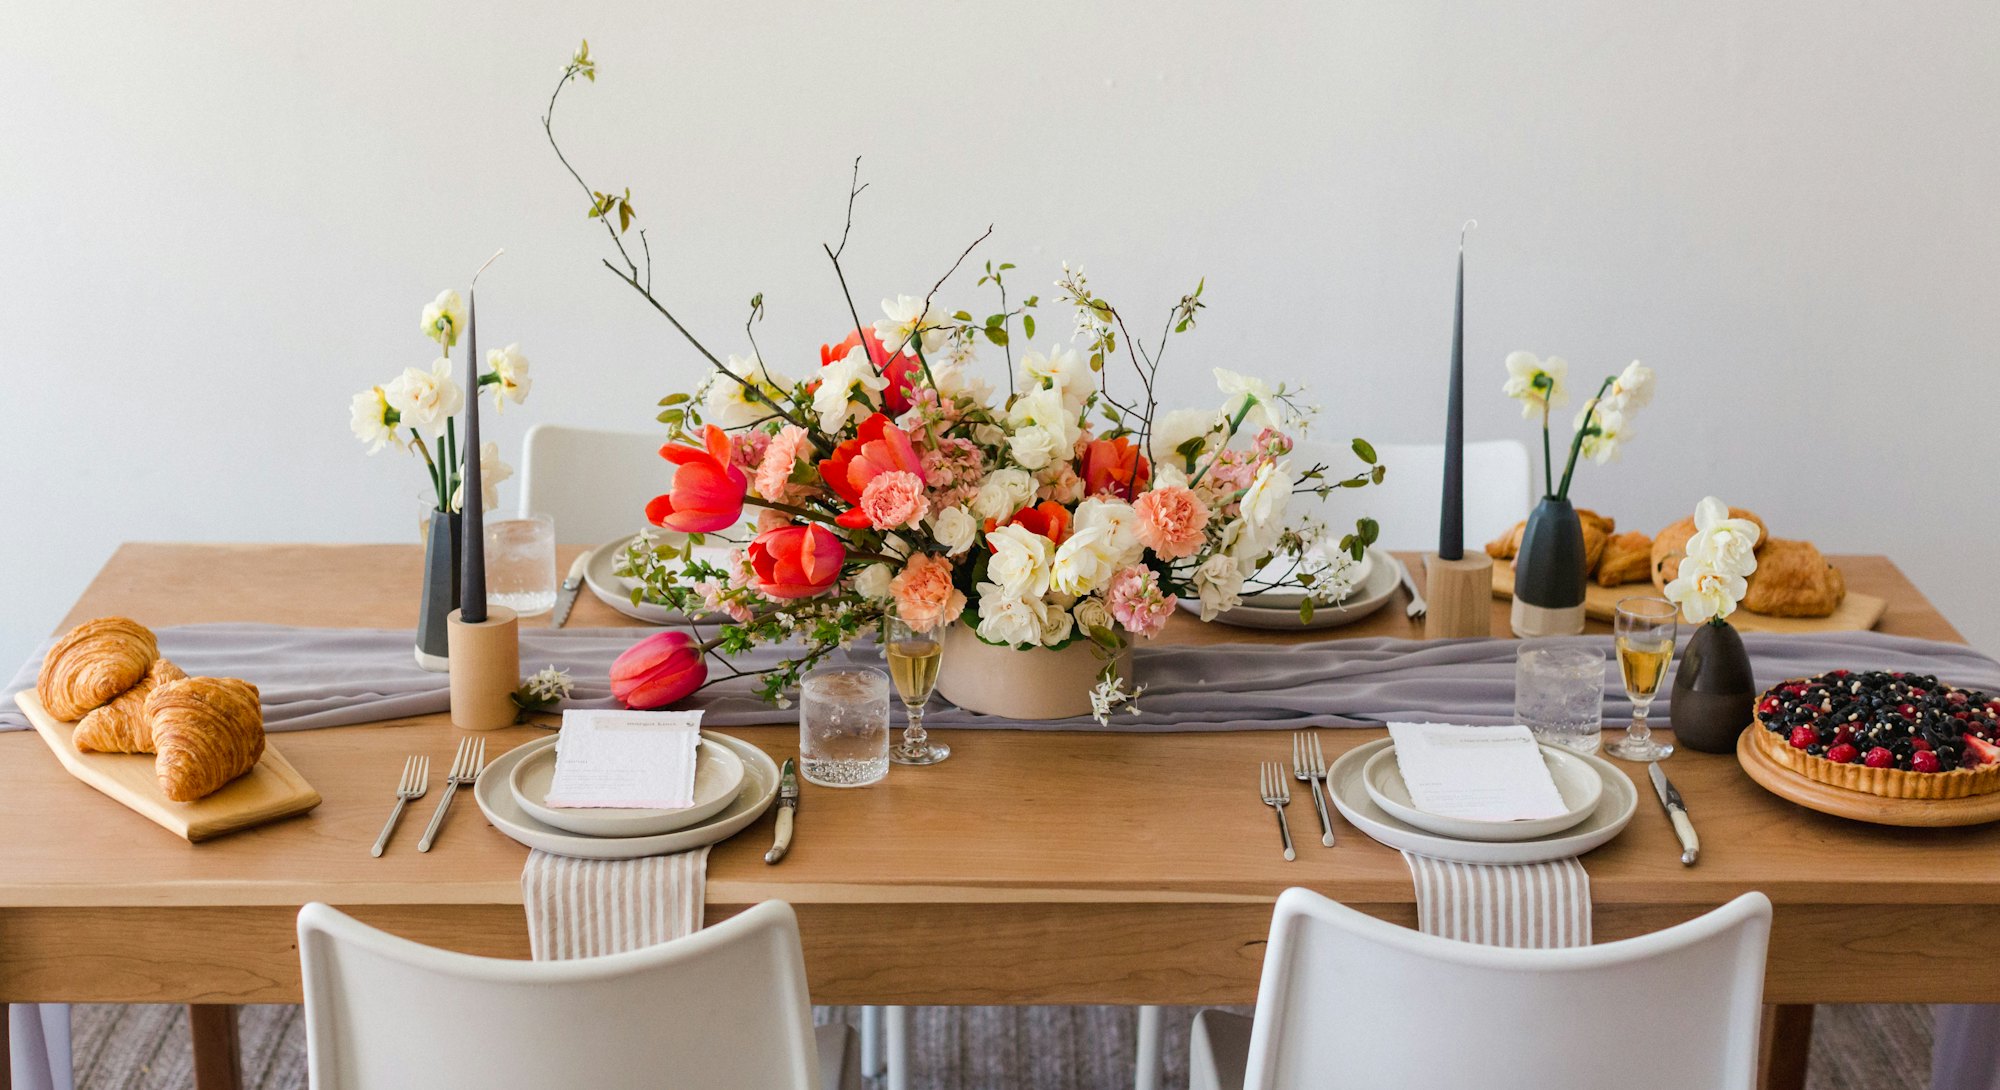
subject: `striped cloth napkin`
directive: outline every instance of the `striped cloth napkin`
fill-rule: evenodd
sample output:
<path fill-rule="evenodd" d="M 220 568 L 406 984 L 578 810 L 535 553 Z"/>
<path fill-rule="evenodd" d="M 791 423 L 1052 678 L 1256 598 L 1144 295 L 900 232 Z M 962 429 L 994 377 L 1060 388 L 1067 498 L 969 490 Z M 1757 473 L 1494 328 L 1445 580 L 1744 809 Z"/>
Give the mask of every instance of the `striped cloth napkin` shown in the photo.
<path fill-rule="evenodd" d="M 1514 948 L 1555 948 L 1590 945 L 1592 911 L 1588 875 L 1575 858 L 1525 865 L 1473 864 L 1432 858 L 1405 850 L 1401 853 L 1411 870 L 1415 886 L 1421 932 L 1462 941 Z"/>
<path fill-rule="evenodd" d="M 644 948 L 691 934 L 702 927 L 708 846 L 682 853 L 631 860 L 584 860 L 532 849 L 521 879 L 533 960 L 562 960 L 606 955 Z"/>

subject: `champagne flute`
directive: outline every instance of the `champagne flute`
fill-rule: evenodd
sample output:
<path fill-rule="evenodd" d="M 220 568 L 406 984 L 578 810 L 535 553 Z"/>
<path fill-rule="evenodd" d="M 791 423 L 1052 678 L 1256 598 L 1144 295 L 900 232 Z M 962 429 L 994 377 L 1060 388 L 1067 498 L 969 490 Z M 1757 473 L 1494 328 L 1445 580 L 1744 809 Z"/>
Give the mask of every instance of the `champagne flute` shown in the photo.
<path fill-rule="evenodd" d="M 930 740 L 923 726 L 924 711 L 938 677 L 942 659 L 942 645 L 938 631 L 919 631 L 893 616 L 886 619 L 884 648 L 891 677 L 906 710 L 907 724 L 900 742 L 891 749 L 890 759 L 901 765 L 931 765 L 942 761 L 950 755 L 950 748 L 943 743 Z"/>
<path fill-rule="evenodd" d="M 1625 689 L 1634 706 L 1633 717 L 1624 738 L 1605 747 L 1612 756 L 1635 761 L 1657 761 L 1672 754 L 1674 746 L 1652 740 L 1646 719 L 1651 702 L 1666 677 L 1677 637 L 1678 607 L 1660 598 L 1636 597 L 1619 601 L 1615 616 L 1615 642 Z"/>

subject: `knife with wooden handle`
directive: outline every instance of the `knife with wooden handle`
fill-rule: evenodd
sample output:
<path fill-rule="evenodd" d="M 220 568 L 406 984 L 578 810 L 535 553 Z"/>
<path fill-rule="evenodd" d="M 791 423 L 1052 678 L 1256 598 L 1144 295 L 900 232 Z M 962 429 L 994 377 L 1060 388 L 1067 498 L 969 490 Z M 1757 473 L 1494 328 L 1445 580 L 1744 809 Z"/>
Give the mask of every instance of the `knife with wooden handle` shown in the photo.
<path fill-rule="evenodd" d="M 1649 764 L 1649 774 L 1657 794 L 1670 819 L 1682 849 L 1681 862 L 1687 866 L 1693 866 L 1697 860 L 1700 848 L 1699 840 L 1686 810 L 1682 798 L 1663 772 L 1658 762 Z"/>

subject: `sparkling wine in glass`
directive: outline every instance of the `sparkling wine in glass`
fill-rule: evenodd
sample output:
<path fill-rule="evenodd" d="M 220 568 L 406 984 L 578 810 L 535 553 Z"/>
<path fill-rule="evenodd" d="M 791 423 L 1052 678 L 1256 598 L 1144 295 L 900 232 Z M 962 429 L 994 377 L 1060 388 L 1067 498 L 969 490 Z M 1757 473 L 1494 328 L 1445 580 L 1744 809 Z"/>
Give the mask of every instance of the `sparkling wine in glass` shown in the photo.
<path fill-rule="evenodd" d="M 951 754 L 948 745 L 930 740 L 923 726 L 924 711 L 937 681 L 942 661 L 942 645 L 939 632 L 915 630 L 898 618 L 890 617 L 885 622 L 884 650 L 892 681 L 906 709 L 907 724 L 900 742 L 892 748 L 890 756 L 895 763 L 911 765 L 930 765 L 944 760 Z"/>
<path fill-rule="evenodd" d="M 1624 686 L 1635 710 L 1624 738 L 1606 747 L 1611 755 L 1633 761 L 1657 761 L 1670 755 L 1675 747 L 1653 740 L 1646 722 L 1650 704 L 1666 677 L 1677 638 L 1678 610 L 1673 604 L 1661 598 L 1641 597 L 1620 600 L 1615 615 L 1615 642 Z"/>

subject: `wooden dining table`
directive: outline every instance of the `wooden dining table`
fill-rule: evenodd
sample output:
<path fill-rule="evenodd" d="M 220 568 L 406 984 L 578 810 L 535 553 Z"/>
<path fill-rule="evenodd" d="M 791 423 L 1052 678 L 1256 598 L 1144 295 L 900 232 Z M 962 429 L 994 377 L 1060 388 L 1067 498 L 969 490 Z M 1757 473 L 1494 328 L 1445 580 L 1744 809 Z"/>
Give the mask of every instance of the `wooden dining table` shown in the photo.
<path fill-rule="evenodd" d="M 929 768 L 894 767 L 885 782 L 860 791 L 804 787 L 794 847 L 781 865 L 766 865 L 771 816 L 715 847 L 708 864 L 707 918 L 712 921 L 774 897 L 796 908 L 814 1001 L 832 1004 L 1245 1004 L 1254 1000 L 1274 898 L 1302 885 L 1384 919 L 1415 924 L 1412 876 L 1401 857 L 1336 817 L 1337 847 L 1304 836 L 1296 863 L 1282 859 L 1270 814 L 1255 793 L 1257 761 L 1289 757 L 1289 736 L 1280 730 L 1176 733 L 950 730 L 951 760 Z M 301 904 L 322 900 L 401 936 L 454 950 L 516 959 L 528 956 L 520 880 L 527 849 L 490 828 L 474 806 L 458 807 L 432 852 L 419 854 L 407 830 L 380 859 L 369 856 L 407 754 L 448 765 L 459 736 L 443 714 L 359 726 L 276 734 L 272 740 L 325 799 L 312 813 L 200 844 L 184 842 L 69 776 L 32 731 L 0 735 L 0 1000 L 193 1004 L 202 1090 L 231 1085 L 234 1005 L 301 1001 L 294 919 Z M 2000 959 L 1981 954 L 2000 930 L 2000 826 L 1917 830 L 1860 824 L 1801 809 L 1751 783 L 1734 758 L 1681 750 L 1667 764 L 1703 838 L 1700 864 L 1689 868 L 1638 764 L 1618 765 L 1638 783 L 1643 805 L 1623 834 L 1585 857 L 1600 942 L 1680 923 L 1753 889 L 1775 903 L 1765 997 L 1781 1009 L 1767 1024 L 1772 1087 L 1802 1082 L 1812 1003 L 2000 1001 Z M 413 545 L 126 544 L 115 553 L 61 624 L 120 613 L 156 627 L 215 622 L 413 629 L 421 558 Z M 1880 632 L 1955 641 L 1961 637 L 1886 557 L 1837 556 L 1851 589 L 1888 600 Z M 1162 639 L 1187 643 L 1423 635 L 1400 590 L 1386 609 L 1347 627 L 1299 635 L 1232 630 L 1177 616 Z M 779 760 L 797 753 L 795 727 L 732 729 Z M 584 592 L 570 627 L 633 624 Z M 1324 730 L 1328 759 L 1383 735 L 1379 729 Z M 545 736 L 554 718 L 493 733 L 489 753 Z M 1672 996 L 1631 996 L 1634 1023 Z M 1506 602 L 1494 602 L 1494 633 L 1506 633 Z M 578 550 L 560 549 L 559 571 Z"/>

